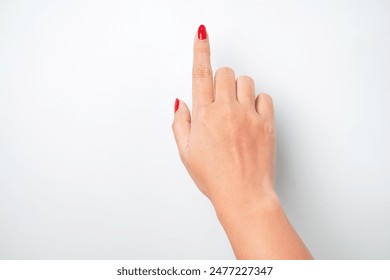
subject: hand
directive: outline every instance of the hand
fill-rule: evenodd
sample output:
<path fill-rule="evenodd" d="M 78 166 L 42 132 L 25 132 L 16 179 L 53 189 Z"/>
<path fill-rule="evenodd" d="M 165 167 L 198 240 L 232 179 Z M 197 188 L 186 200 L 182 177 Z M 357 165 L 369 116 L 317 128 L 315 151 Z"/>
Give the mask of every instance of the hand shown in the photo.
<path fill-rule="evenodd" d="M 274 189 L 275 163 L 275 141 L 274 112 L 272 98 L 266 94 L 255 95 L 254 81 L 248 76 L 239 77 L 236 81 L 233 70 L 229 68 L 221 68 L 216 71 L 214 81 L 210 61 L 210 46 L 205 27 L 201 25 L 194 41 L 193 84 L 192 94 L 193 104 L 192 117 L 186 104 L 176 98 L 173 129 L 180 156 L 184 165 L 198 187 L 213 203 L 219 219 L 227 234 L 237 258 L 244 259 L 308 259 L 312 257 L 286 217 Z"/>
<path fill-rule="evenodd" d="M 216 71 L 214 83 L 210 61 L 210 46 L 206 33 L 202 40 L 196 36 L 194 42 L 193 81 L 193 104 L 192 119 L 186 103 L 179 101 L 173 124 L 174 133 L 181 158 L 189 173 L 198 187 L 211 201 L 217 209 L 244 203 L 274 193 L 275 140 L 274 117 L 272 98 L 266 94 L 260 94 L 255 99 L 255 89 L 254 82 L 249 76 L 241 76 L 236 81 L 234 71 L 229 68 L 221 68 Z"/>

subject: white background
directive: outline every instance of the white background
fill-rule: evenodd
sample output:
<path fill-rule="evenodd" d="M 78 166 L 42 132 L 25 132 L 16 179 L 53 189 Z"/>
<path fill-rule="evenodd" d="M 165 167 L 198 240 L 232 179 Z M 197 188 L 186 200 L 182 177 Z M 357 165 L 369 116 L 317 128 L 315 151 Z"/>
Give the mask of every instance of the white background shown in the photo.
<path fill-rule="evenodd" d="M 211 40 L 213 67 L 229 66 L 235 69 L 237 75 L 250 75 L 256 80 L 256 90 L 270 93 L 274 98 L 278 136 L 277 189 L 289 218 L 315 257 L 321 259 L 390 259 L 390 125 L 390 1 L 384 1 L 131 1 L 0 1 L 0 259 L 227 259 L 235 257 L 209 202 L 196 188 L 180 162 L 170 127 L 175 96 L 190 104 L 191 85 L 192 41 L 199 24 L 206 24 Z"/>

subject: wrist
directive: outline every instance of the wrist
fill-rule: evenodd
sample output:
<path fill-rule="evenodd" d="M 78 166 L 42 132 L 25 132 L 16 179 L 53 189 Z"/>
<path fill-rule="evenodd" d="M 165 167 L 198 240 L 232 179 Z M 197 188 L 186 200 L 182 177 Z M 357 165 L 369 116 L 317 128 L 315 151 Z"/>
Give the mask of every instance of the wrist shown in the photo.
<path fill-rule="evenodd" d="M 280 201 L 275 191 L 273 190 L 262 193 L 247 194 L 242 196 L 238 195 L 232 195 L 229 199 L 225 199 L 218 201 L 213 202 L 214 207 L 218 218 L 224 228 L 225 228 L 238 223 L 250 222 L 250 220 L 259 216 L 266 213 L 283 211 Z"/>

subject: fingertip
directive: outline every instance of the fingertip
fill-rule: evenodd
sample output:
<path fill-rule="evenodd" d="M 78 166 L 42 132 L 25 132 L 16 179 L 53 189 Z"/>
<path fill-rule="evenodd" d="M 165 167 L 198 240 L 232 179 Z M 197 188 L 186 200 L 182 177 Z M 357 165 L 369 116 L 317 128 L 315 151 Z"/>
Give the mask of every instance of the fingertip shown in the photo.
<path fill-rule="evenodd" d="M 201 24 L 198 28 L 197 36 L 199 40 L 206 40 L 208 37 L 207 31 L 205 25 Z"/>
<path fill-rule="evenodd" d="M 175 99 L 174 108 L 174 113 L 176 113 L 179 108 L 180 102 L 181 101 L 177 98 Z"/>
<path fill-rule="evenodd" d="M 189 109 L 186 103 L 177 98 L 176 97 L 174 104 L 174 123 L 176 119 L 177 120 L 184 120 L 188 122 L 192 121 L 191 120 L 191 114 Z"/>
<path fill-rule="evenodd" d="M 202 23 L 198 28 L 194 38 L 194 50 L 195 52 L 206 53 L 206 54 L 210 52 L 209 37 L 209 35 L 207 31 L 205 26 Z"/>
<path fill-rule="evenodd" d="M 188 107 L 185 102 L 177 98 L 176 97 L 174 104 L 174 111 L 175 113 L 181 110 L 181 109 L 186 110 L 188 110 Z"/>

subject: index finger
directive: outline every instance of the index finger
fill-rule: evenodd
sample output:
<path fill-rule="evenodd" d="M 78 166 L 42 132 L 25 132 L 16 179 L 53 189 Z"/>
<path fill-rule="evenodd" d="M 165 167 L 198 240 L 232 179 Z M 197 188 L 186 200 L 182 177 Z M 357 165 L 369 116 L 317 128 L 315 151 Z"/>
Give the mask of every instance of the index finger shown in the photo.
<path fill-rule="evenodd" d="M 212 69 L 210 61 L 210 48 L 208 35 L 206 29 L 205 25 L 200 25 L 196 36 L 194 40 L 194 55 L 193 59 L 192 80 L 192 91 L 193 105 L 196 106 L 209 104 L 213 102 L 213 76 Z"/>

